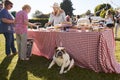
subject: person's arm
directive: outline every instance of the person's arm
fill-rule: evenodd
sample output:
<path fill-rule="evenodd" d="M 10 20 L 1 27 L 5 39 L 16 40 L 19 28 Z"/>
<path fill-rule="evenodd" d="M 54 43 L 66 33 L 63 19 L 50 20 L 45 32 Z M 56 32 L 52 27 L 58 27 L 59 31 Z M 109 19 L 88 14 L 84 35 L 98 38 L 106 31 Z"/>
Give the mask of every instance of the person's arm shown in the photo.
<path fill-rule="evenodd" d="M 37 23 L 32 23 L 27 20 L 26 20 L 23 22 L 32 28 L 35 27 L 39 26 L 35 24 Z"/>
<path fill-rule="evenodd" d="M 63 18 L 63 22 L 66 21 L 66 16 L 64 11 L 62 14 Z"/>
<path fill-rule="evenodd" d="M 48 22 L 45 24 L 45 28 L 46 27 L 52 24 L 54 20 L 53 15 L 51 12 Z"/>
<path fill-rule="evenodd" d="M 2 18 L 2 22 L 7 23 L 14 23 L 15 21 L 16 20 L 11 20 L 6 18 Z"/>
<path fill-rule="evenodd" d="M 29 20 L 25 20 L 24 23 L 31 27 L 36 27 L 37 25 L 28 21 Z"/>
<path fill-rule="evenodd" d="M 1 14 L 1 18 L 2 22 L 10 24 L 15 22 L 15 20 L 14 19 L 10 19 L 9 20 L 8 15 L 10 15 L 7 11 L 3 9 L 0 14 Z"/>
<path fill-rule="evenodd" d="M 53 23 L 49 22 L 44 25 L 46 27 L 47 27 Z"/>
<path fill-rule="evenodd" d="M 120 22 L 120 12 L 118 15 L 118 19 Z"/>
<path fill-rule="evenodd" d="M 24 13 L 23 16 L 24 24 L 25 24 L 31 27 L 36 27 L 37 25 L 33 23 L 29 22 L 28 17 L 26 13 Z"/>

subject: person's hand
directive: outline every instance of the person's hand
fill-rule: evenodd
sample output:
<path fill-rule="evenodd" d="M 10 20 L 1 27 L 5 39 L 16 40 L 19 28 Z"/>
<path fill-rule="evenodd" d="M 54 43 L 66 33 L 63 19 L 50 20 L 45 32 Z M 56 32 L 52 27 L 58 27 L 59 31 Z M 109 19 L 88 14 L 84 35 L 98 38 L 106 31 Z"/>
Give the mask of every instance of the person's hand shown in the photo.
<path fill-rule="evenodd" d="M 34 23 L 36 26 L 37 27 L 41 26 L 41 23 Z"/>
<path fill-rule="evenodd" d="M 48 27 L 49 26 L 47 22 L 44 26 L 44 27 Z"/>
<path fill-rule="evenodd" d="M 35 27 L 38 26 L 34 23 L 30 23 L 29 21 L 29 26 L 31 27 Z"/>
<path fill-rule="evenodd" d="M 11 23 L 15 23 L 15 19 L 11 21 Z"/>
<path fill-rule="evenodd" d="M 37 25 L 38 24 L 32 23 L 32 27 L 36 27 Z"/>
<path fill-rule="evenodd" d="M 45 24 L 44 27 L 47 27 L 51 25 L 53 23 L 49 22 Z"/>

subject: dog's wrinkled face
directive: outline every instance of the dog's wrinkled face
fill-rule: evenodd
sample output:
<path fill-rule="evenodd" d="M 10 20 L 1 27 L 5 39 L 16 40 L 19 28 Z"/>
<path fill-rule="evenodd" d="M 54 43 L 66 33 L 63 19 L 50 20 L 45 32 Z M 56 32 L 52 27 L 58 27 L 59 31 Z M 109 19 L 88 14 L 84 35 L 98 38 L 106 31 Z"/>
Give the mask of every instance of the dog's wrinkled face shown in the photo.
<path fill-rule="evenodd" d="M 56 56 L 57 58 L 60 57 L 62 58 L 63 54 L 65 54 L 65 48 L 63 47 L 57 47 L 56 50 L 55 58 Z"/>

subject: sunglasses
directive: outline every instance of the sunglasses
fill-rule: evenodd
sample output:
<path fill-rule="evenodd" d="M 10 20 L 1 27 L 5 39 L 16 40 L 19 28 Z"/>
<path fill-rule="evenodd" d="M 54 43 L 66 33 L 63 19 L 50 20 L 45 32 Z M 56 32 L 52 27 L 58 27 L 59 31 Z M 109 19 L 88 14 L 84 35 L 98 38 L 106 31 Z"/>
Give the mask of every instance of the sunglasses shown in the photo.
<path fill-rule="evenodd" d="M 13 7 L 13 5 L 10 5 L 10 7 Z"/>
<path fill-rule="evenodd" d="M 12 8 L 14 6 L 10 4 L 11 5 L 7 5 Z"/>

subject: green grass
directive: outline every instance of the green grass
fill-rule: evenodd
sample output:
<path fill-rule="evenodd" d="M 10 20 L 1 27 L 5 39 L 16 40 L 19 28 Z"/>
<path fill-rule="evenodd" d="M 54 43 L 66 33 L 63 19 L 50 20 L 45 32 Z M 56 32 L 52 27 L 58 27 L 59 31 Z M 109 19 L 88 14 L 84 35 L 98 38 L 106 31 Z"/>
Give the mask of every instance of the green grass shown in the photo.
<path fill-rule="evenodd" d="M 46 59 L 46 58 L 38 56 L 33 55 L 29 61 L 18 61 L 18 57 L 17 55 L 10 57 L 6 57 L 4 49 L 5 45 L 4 47 L 4 39 L 3 35 L 0 34 L 0 80 L 120 80 L 120 74 L 101 73 L 97 73 L 91 70 L 81 68 L 77 66 L 76 66 L 70 70 L 67 74 L 63 74 L 61 75 L 59 74 L 59 70 L 60 68 L 56 66 L 53 66 L 53 68 L 49 70 L 47 68 L 50 62 L 51 61 Z M 115 53 L 117 61 L 120 62 L 120 36 L 117 40 L 116 38 L 116 53 Z"/>

